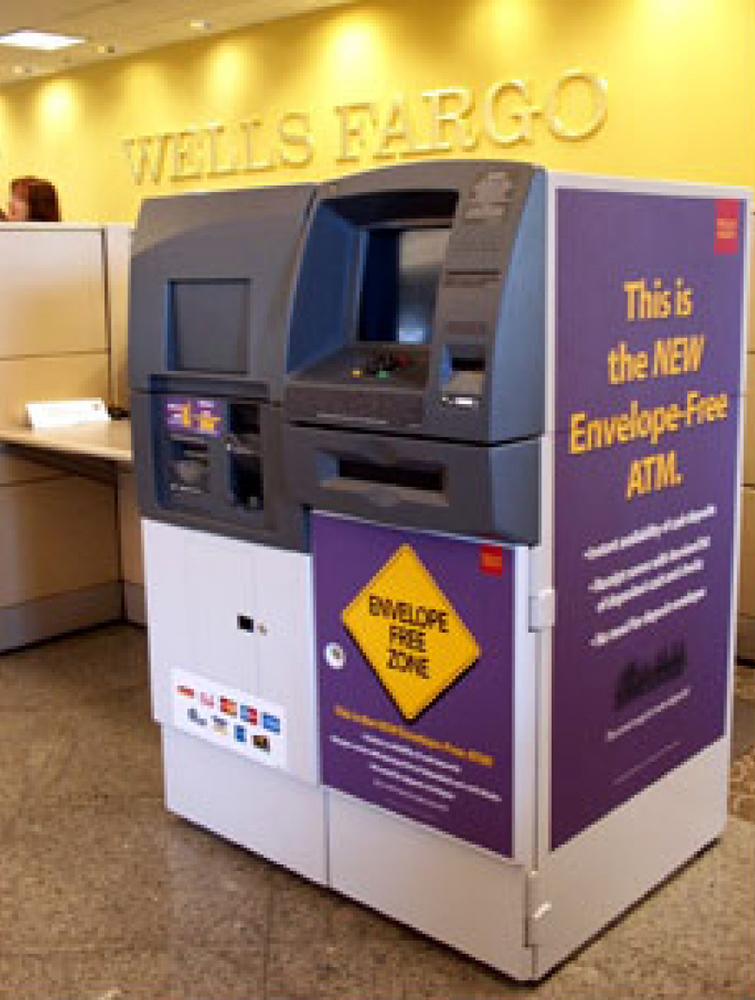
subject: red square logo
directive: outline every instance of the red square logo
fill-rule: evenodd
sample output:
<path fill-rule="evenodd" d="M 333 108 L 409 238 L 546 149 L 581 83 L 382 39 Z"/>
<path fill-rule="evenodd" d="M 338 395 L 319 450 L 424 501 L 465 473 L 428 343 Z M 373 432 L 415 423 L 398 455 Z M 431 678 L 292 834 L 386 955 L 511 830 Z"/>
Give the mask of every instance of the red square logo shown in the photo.
<path fill-rule="evenodd" d="M 716 220 L 715 253 L 736 253 L 739 248 L 739 214 L 740 202 L 736 200 L 721 200 L 716 201 Z"/>
<path fill-rule="evenodd" d="M 503 550 L 497 546 L 489 545 L 484 545 L 480 547 L 480 571 L 488 575 L 501 576 L 503 572 Z"/>

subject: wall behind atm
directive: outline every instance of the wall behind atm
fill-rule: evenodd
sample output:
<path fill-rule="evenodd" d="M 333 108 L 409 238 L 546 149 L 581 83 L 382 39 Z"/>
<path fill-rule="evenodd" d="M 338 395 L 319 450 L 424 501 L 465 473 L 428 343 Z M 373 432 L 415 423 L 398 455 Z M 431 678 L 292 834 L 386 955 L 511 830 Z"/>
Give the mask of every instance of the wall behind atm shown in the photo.
<path fill-rule="evenodd" d="M 557 169 L 755 185 L 755 4 L 750 0 L 425 0 L 378 0 L 345 6 L 100 63 L 51 78 L 6 84 L 0 88 L 0 190 L 12 175 L 31 172 L 52 177 L 60 186 L 66 219 L 133 221 L 142 196 L 200 188 L 265 184 L 330 175 L 390 161 L 374 159 L 374 134 L 370 125 L 358 161 L 337 162 L 341 143 L 336 106 L 351 102 L 372 102 L 383 119 L 399 94 L 413 114 L 418 141 L 428 138 L 421 92 L 439 88 L 464 87 L 474 98 L 473 124 L 482 131 L 485 92 L 500 82 L 525 79 L 532 103 L 540 106 L 561 75 L 576 68 L 600 74 L 609 84 L 606 122 L 593 136 L 571 141 L 554 137 L 542 115 L 533 117 L 530 139 L 505 148 L 483 136 L 476 150 L 453 149 L 448 155 L 477 155 L 529 159 Z M 291 111 L 308 116 L 312 134 L 310 162 L 303 166 L 282 165 L 223 176 L 172 180 L 169 149 L 157 184 L 146 171 L 141 184 L 135 183 L 122 140 L 220 123 L 228 130 L 222 140 L 239 142 L 252 133 L 259 162 L 284 149 L 293 159 L 307 152 L 303 145 L 281 143 L 275 129 Z M 497 105 L 499 131 L 515 129 L 522 103 L 511 90 Z M 256 117 L 260 123 L 245 133 L 238 123 Z M 407 144 L 399 139 L 390 147 L 395 154 L 407 153 Z M 284 127 L 297 134 L 303 119 L 294 117 Z M 222 166 L 228 150 L 219 149 L 217 166 Z M 207 167 L 208 148 L 199 152 Z"/>

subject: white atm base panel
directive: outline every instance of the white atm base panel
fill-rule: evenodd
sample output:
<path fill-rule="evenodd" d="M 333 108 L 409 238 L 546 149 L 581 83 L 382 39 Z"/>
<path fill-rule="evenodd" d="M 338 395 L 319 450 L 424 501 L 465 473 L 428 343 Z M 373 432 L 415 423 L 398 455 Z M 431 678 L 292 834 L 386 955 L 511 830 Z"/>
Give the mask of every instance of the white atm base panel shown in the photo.
<path fill-rule="evenodd" d="M 723 738 L 547 857 L 541 869 L 532 871 L 345 795 L 331 791 L 328 798 L 331 887 L 518 980 L 540 979 L 722 834 L 726 819 L 726 769 L 729 749 L 728 740 Z"/>
<path fill-rule="evenodd" d="M 527 876 L 524 867 L 503 861 L 491 854 L 340 793 L 330 791 L 328 804 L 330 833 L 330 887 L 517 979 L 533 978 L 532 951 L 525 946 L 525 919 L 527 895 Z"/>
<path fill-rule="evenodd" d="M 533 929 L 532 940 L 536 947 L 535 975 L 539 978 L 574 952 L 724 833 L 727 816 L 728 767 L 730 744 L 727 736 L 696 755 L 547 857 L 539 873 L 535 905 L 547 904 L 546 913 Z"/>
<path fill-rule="evenodd" d="M 165 804 L 170 811 L 319 884 L 327 884 L 327 862 L 325 794 L 322 789 L 292 777 L 279 769 L 254 764 L 169 726 L 162 726 Z"/>

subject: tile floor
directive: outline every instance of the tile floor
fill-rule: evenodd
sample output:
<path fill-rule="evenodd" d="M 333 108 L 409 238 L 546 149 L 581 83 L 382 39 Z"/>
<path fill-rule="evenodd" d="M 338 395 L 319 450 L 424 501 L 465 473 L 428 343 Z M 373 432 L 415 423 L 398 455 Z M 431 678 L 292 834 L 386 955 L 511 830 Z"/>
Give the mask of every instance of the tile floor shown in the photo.
<path fill-rule="evenodd" d="M 123 625 L 83 633 L 0 658 L 0 997 L 16 1000 L 332 1000 L 467 1000 L 534 995 L 542 1000 L 755 997 L 755 763 L 752 736 L 755 672 L 741 670 L 737 687 L 737 755 L 732 772 L 731 819 L 723 839 L 537 987 L 521 986 L 372 912 L 306 882 L 165 813 L 162 807 L 159 736 L 150 718 L 145 632 Z"/>

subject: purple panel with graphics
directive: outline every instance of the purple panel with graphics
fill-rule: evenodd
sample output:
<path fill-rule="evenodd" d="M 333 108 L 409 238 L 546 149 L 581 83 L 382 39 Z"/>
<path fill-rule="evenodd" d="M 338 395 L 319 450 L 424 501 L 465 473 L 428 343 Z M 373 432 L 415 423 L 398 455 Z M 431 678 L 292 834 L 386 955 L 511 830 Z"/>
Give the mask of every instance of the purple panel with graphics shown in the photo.
<path fill-rule="evenodd" d="M 745 203 L 737 200 L 561 189 L 556 193 L 555 577 L 557 616 L 553 650 L 551 845 L 555 849 L 724 734 L 729 656 L 738 436 Z"/>
<path fill-rule="evenodd" d="M 314 513 L 312 523 L 318 673 L 323 781 L 332 787 L 507 857 L 512 853 L 513 682 L 514 561 L 512 552 L 501 546 L 412 531 L 406 531 Z M 402 547 L 409 545 L 478 645 L 479 657 L 412 719 L 402 713 L 342 621 L 343 612 Z"/>

